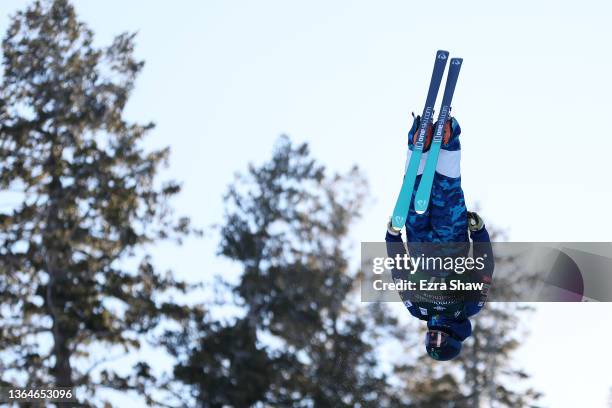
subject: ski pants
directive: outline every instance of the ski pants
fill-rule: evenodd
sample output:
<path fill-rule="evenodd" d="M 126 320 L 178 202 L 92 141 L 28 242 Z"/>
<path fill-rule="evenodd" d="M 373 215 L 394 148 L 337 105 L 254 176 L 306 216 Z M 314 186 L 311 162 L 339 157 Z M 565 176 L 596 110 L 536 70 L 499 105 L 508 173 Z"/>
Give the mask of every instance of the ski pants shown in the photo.
<path fill-rule="evenodd" d="M 406 223 L 407 242 L 430 242 L 434 243 L 453 242 L 468 242 L 468 235 L 467 212 L 463 191 L 461 187 L 461 176 L 453 178 L 436 172 L 434 177 L 429 207 L 423 214 L 417 214 L 414 209 L 414 197 L 421 179 L 421 175 L 417 176 Z"/>

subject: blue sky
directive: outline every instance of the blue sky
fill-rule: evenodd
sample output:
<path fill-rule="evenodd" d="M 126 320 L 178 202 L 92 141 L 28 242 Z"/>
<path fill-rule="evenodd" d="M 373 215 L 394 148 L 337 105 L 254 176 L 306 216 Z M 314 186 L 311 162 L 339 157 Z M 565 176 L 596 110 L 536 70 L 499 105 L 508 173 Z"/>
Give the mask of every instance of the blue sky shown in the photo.
<path fill-rule="evenodd" d="M 153 120 L 158 124 L 149 142 L 151 147 L 170 144 L 173 152 L 167 175 L 184 182 L 184 190 L 175 207 L 203 226 L 223 221 L 221 196 L 236 170 L 244 170 L 248 161 L 260 162 L 270 156 L 274 140 L 282 133 L 311 144 L 313 154 L 332 170 L 344 171 L 356 162 L 370 180 L 372 196 L 363 220 L 353 229 L 356 252 L 360 241 L 380 241 L 401 181 L 411 111 L 421 112 L 436 49 L 443 48 L 465 59 L 452 108 L 462 127 L 464 189 L 469 206 L 479 205 L 486 222 L 508 230 L 511 241 L 611 241 L 612 219 L 608 214 L 612 195 L 610 184 L 612 142 L 608 119 L 612 103 L 610 5 L 604 1 L 526 1 L 502 2 L 312 1 L 131 1 L 108 0 L 103 2 L 76 1 L 77 11 L 95 32 L 98 44 L 108 44 L 112 36 L 123 31 L 138 31 L 137 55 L 147 61 L 128 109 L 128 117 L 141 121 Z M 532 331 L 515 362 L 533 374 L 533 382 L 547 394 L 545 402 L 551 407 L 603 407 L 612 381 L 609 371 L 612 356 L 592 356 L 588 331 L 597 330 L 599 338 L 612 338 L 611 326 L 601 327 L 602 317 L 611 313 L 611 304 L 541 304 L 528 325 Z M 202 240 L 190 240 L 182 249 L 163 245 L 156 249 L 158 264 L 174 268 L 179 275 L 195 280 L 209 280 L 214 273 L 236 273 L 235 266 L 215 257 L 217 238 L 213 232 Z M 9 14 L 27 2 L 4 0 L 0 17 L 0 31 L 4 32 Z"/>

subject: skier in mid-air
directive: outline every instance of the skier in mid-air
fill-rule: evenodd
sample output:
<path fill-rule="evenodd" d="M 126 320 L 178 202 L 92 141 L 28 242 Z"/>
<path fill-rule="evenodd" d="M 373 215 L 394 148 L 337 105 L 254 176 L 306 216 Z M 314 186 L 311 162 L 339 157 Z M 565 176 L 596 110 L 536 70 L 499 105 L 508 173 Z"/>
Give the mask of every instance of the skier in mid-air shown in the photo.
<path fill-rule="evenodd" d="M 457 293 L 449 292 L 440 292 L 418 297 L 411 291 L 399 291 L 400 297 L 412 315 L 427 322 L 426 349 L 429 356 L 440 361 L 450 360 L 459 355 L 463 341 L 471 335 L 472 329 L 469 318 L 479 312 L 485 303 L 491 282 L 494 264 L 490 238 L 482 219 L 474 212 L 467 211 L 461 186 L 460 163 L 461 152 L 459 138 L 461 128 L 455 118 L 450 118 L 444 125 L 444 131 L 434 177 L 431 188 L 431 199 L 425 212 L 421 214 L 416 212 L 413 205 L 417 189 L 422 177 L 423 169 L 432 140 L 432 129 L 437 127 L 428 123 L 421 161 L 405 224 L 406 230 L 406 244 L 409 252 L 422 250 L 418 243 L 433 243 L 447 246 L 444 250 L 453 249 L 453 244 L 459 249 L 458 256 L 466 256 L 466 246 L 469 250 L 471 238 L 473 250 L 473 258 L 481 257 L 486 260 L 484 269 L 472 272 L 468 279 L 484 283 L 483 290 L 474 297 L 466 298 Z M 400 253 L 406 254 L 400 231 L 388 221 L 386 239 L 388 256 L 393 257 Z M 407 168 L 416 143 L 421 117 L 417 116 L 409 133 Z M 393 279 L 411 279 L 410 272 L 393 269 Z"/>

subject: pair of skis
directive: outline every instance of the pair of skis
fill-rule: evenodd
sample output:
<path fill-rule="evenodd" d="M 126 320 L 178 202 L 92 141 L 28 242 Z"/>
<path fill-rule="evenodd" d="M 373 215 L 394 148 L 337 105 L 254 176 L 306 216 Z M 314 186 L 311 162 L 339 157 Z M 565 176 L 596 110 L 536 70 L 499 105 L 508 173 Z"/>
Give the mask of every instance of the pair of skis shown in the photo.
<path fill-rule="evenodd" d="M 398 231 L 405 225 L 412 197 L 415 182 L 420 165 L 428 126 L 432 122 L 434 105 L 442 80 L 449 54 L 447 51 L 439 50 L 436 54 L 436 58 L 428 92 L 425 105 L 417 133 L 417 139 L 414 144 L 413 150 L 405 173 L 400 191 L 391 220 L 392 227 Z M 448 75 L 436 128 L 434 129 L 433 136 L 422 176 L 415 197 L 414 204 L 416 213 L 421 214 L 427 210 L 429 204 L 431 191 L 439 154 L 444 133 L 444 126 L 449 117 L 451 103 L 462 62 L 462 58 L 451 58 Z"/>

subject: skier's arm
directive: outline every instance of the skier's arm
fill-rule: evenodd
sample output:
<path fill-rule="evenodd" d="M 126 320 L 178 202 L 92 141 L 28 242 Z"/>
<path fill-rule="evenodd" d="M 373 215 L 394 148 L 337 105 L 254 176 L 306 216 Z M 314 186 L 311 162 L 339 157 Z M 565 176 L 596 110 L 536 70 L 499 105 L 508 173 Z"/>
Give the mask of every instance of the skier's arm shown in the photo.
<path fill-rule="evenodd" d="M 485 275 L 492 279 L 495 264 L 490 237 L 484 225 L 478 230 L 474 231 L 470 231 L 470 236 L 473 242 L 473 255 L 474 259 L 482 258 L 484 266 L 481 272 L 481 275 Z"/>
<path fill-rule="evenodd" d="M 395 231 L 392 227 L 390 221 L 387 225 L 387 230 L 385 238 L 387 253 L 388 258 L 394 258 L 398 255 L 402 256 L 407 253 L 401 236 L 401 231 Z"/>
<path fill-rule="evenodd" d="M 480 258 L 485 266 L 479 271 L 475 271 L 482 275 L 488 276 L 490 281 L 492 277 L 494 269 L 494 259 L 490 237 L 482 219 L 476 212 L 468 212 L 468 224 L 470 233 L 470 237 L 473 243 L 473 258 L 476 260 Z"/>
<path fill-rule="evenodd" d="M 470 236 L 473 242 L 473 258 L 476 260 L 481 260 L 484 266 L 481 270 L 473 270 L 474 281 L 484 283 L 483 288 L 476 301 L 466 302 L 464 311 L 466 316 L 472 316 L 479 312 L 485 304 L 492 281 L 492 277 L 495 264 L 490 237 L 481 218 L 475 213 L 469 213 L 469 224 Z"/>
<path fill-rule="evenodd" d="M 387 226 L 387 230 L 385 239 L 388 257 L 393 258 L 397 255 L 402 256 L 407 253 L 401 235 L 401 231 L 395 231 L 391 226 L 390 221 Z M 428 316 L 422 314 L 418 307 L 412 304 L 407 296 L 407 291 L 397 291 L 402 301 L 412 315 L 417 318 L 426 321 L 428 320 Z M 395 267 L 392 271 L 392 276 L 395 277 L 399 276 L 400 272 Z"/>

